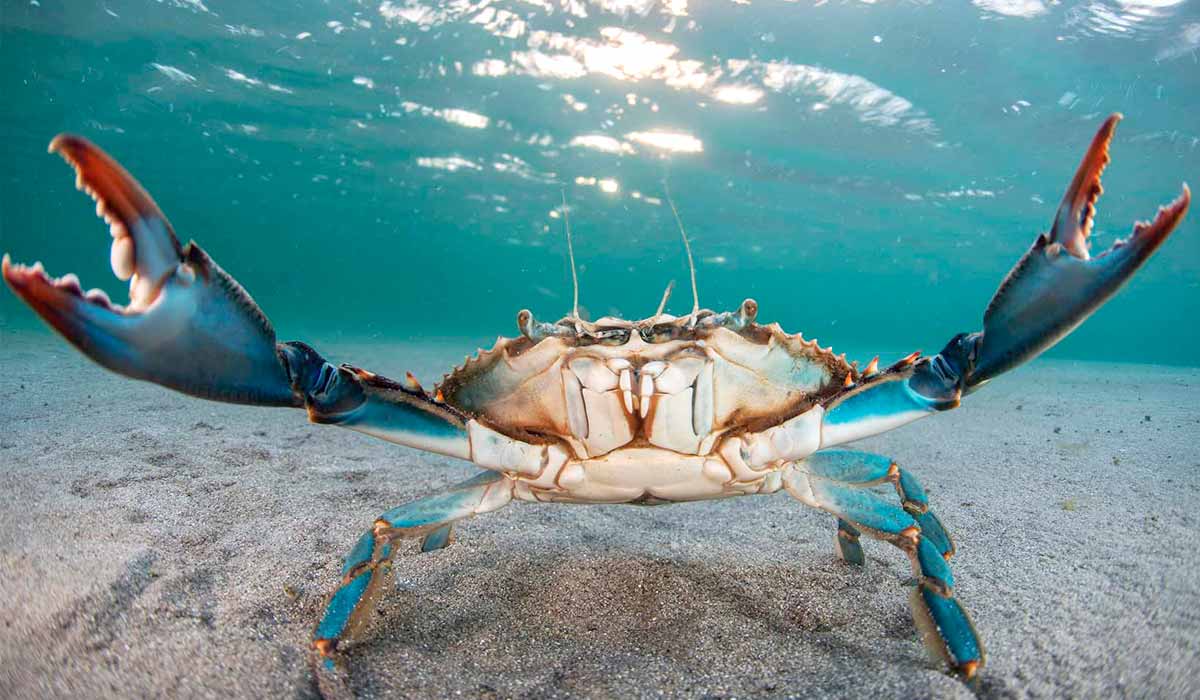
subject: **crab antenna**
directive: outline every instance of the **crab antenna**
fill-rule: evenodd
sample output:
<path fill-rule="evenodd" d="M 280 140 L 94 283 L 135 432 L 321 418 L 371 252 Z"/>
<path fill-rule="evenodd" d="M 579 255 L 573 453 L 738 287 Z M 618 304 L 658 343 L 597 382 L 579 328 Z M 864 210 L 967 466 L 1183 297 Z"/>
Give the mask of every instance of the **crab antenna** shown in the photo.
<path fill-rule="evenodd" d="M 665 177 L 663 181 L 665 196 L 670 206 L 680 232 L 686 251 L 689 267 L 694 304 L 691 314 L 694 317 L 699 311 L 698 293 L 696 279 L 696 271 L 692 251 L 685 230 L 670 192 L 669 182 Z"/>
<path fill-rule="evenodd" d="M 663 312 L 674 287 L 675 281 L 671 280 L 666 287 L 659 305 L 653 318 L 656 320 L 661 316 Z"/>
<path fill-rule="evenodd" d="M 562 210 L 564 219 L 573 286 L 573 303 L 572 307 L 571 318 L 578 320 L 579 318 L 578 308 L 579 294 L 579 286 L 573 248 L 572 236 L 569 221 L 568 208 L 565 193 L 565 188 L 560 190 L 562 198 Z"/>

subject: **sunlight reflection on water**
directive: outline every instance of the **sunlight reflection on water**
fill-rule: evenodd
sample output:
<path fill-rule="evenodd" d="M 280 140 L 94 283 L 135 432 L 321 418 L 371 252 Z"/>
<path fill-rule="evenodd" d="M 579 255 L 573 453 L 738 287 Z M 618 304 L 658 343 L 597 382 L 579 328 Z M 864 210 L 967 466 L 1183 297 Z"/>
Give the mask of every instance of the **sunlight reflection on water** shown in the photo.
<path fill-rule="evenodd" d="M 0 18 L 4 30 L 6 161 L 21 169 L 3 196 L 6 246 L 37 256 L 52 227 L 86 227 L 46 204 L 61 173 L 41 154 L 55 131 L 81 131 L 127 161 L 168 209 L 263 299 L 298 317 L 390 325 L 396 301 L 443 289 L 446 304 L 415 309 L 425 327 L 506 324 L 520 291 L 555 287 L 563 273 L 560 208 L 566 194 L 585 264 L 581 283 L 604 301 L 598 308 L 644 305 L 682 265 L 664 192 L 669 181 L 696 245 L 701 284 L 713 306 L 737 304 L 747 293 L 786 300 L 774 307 L 784 322 L 924 338 L 975 320 L 1002 273 L 1049 219 L 1090 132 L 1109 112 L 1124 111 L 1096 240 L 1114 241 L 1200 169 L 1199 8 L 1181 0 L 976 0 L 972 3 L 710 2 L 639 0 L 483 0 L 242 3 L 207 0 L 106 0 L 101 6 L 11 3 Z M 1106 351 L 1134 332 L 1163 348 L 1200 347 L 1200 330 L 1186 344 L 1160 330 L 1168 314 L 1200 314 L 1200 236 L 1177 235 L 1165 255 L 1138 278 L 1144 301 L 1087 324 L 1075 349 Z M 300 306 L 276 272 L 309 269 L 313 250 L 321 250 L 320 293 Z M 878 289 L 902 292 L 935 308 L 919 315 L 878 302 Z M 390 256 L 419 258 L 431 267 L 407 276 L 388 266 Z M 347 308 L 336 295 L 360 294 L 371 279 L 373 303 Z M 454 270 L 462 259 L 487 261 L 466 280 Z M 97 262 L 75 249 L 64 252 L 84 271 Z"/>

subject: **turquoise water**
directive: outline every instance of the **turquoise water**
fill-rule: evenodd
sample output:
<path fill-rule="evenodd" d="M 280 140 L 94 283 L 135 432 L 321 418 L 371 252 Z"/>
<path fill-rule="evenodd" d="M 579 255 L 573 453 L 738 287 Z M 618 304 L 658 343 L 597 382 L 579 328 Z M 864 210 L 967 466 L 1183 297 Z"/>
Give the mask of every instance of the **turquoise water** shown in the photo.
<path fill-rule="evenodd" d="M 1094 129 L 1110 111 L 1123 111 L 1097 219 L 1094 250 L 1105 247 L 1178 193 L 1181 181 L 1200 182 L 1200 4 L 1166 0 L 976 0 L 975 4 L 584 1 L 476 2 L 231 2 L 192 0 L 72 2 L 5 0 L 0 6 L 0 247 L 21 261 L 43 260 L 53 275 L 72 271 L 121 300 L 126 294 L 108 269 L 108 233 L 66 166 L 44 149 L 58 131 L 83 133 L 121 160 L 154 195 L 183 238 L 194 238 L 257 298 L 284 338 L 462 338 L 472 346 L 515 333 L 515 313 L 524 306 L 549 319 L 570 311 L 571 292 L 560 200 L 567 196 L 579 267 L 582 306 L 592 315 L 650 316 L 669 280 L 678 282 L 669 310 L 686 314 L 691 305 L 684 252 L 663 193 L 667 180 L 696 251 L 701 305 L 723 311 L 750 295 L 760 301 L 760 317 L 842 349 L 937 350 L 953 332 L 978 328 L 983 308 L 1005 272 L 1050 219 Z M 1195 212 L 1126 290 L 1052 353 L 1061 357 L 1200 365 L 1200 230 Z M 38 322 L 7 290 L 0 294 L 0 328 L 17 331 Z"/>

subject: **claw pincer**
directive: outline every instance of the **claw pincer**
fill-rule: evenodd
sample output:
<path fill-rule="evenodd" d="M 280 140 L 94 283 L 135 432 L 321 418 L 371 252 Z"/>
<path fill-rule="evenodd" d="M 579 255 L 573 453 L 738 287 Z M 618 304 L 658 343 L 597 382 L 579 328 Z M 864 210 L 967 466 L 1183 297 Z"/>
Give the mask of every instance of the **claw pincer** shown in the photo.
<path fill-rule="evenodd" d="M 986 309 L 982 331 L 955 336 L 937 355 L 920 358 L 906 368 L 902 362 L 845 391 L 827 406 L 824 445 L 838 444 L 904 424 L 928 414 L 958 406 L 963 396 L 974 391 L 994 377 L 1033 358 L 1058 342 L 1108 300 L 1165 241 L 1183 218 L 1190 203 L 1190 191 L 1185 183 L 1178 198 L 1160 209 L 1151 223 L 1137 222 L 1130 236 L 1095 257 L 1088 250 L 1096 203 L 1103 190 L 1100 177 L 1110 160 L 1108 148 L 1121 115 L 1113 114 L 1101 125 L 1058 207 L 1050 232 L 1039 235 L 1002 281 Z"/>
<path fill-rule="evenodd" d="M 1110 159 L 1108 148 L 1120 115 L 1115 113 L 1101 125 L 1063 198 L 1050 231 L 1037 237 L 1029 250 L 1003 280 L 984 314 L 984 328 L 971 359 L 973 364 L 965 383 L 971 391 L 995 376 L 1034 357 L 1058 342 L 1107 301 L 1166 240 L 1183 218 L 1190 203 L 1190 191 L 1185 183 L 1178 198 L 1160 209 L 1151 223 L 1137 222 L 1130 236 L 1093 258 L 1088 251 L 1097 200 L 1102 192 L 1101 175 Z"/>

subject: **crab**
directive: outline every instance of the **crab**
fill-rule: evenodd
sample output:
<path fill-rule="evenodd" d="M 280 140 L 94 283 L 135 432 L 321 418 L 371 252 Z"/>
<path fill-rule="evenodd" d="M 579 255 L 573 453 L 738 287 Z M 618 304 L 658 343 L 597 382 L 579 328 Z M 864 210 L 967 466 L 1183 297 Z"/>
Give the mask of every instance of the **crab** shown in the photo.
<path fill-rule="evenodd" d="M 913 353 L 884 368 L 876 358 L 862 368 L 812 341 L 757 322 L 758 305 L 747 298 L 736 311 L 717 313 L 698 307 L 693 274 L 693 311 L 682 318 L 659 313 L 636 322 L 611 317 L 587 322 L 575 311 L 556 323 L 539 322 L 527 309 L 518 312 L 519 337 L 502 338 L 449 373 L 433 391 L 426 391 L 410 373 L 399 382 L 347 364 L 335 366 L 303 342 L 277 342 L 271 323 L 243 288 L 194 242 L 183 247 L 152 197 L 117 162 L 82 137 L 60 134 L 48 149 L 65 157 L 111 230 L 111 269 L 130 285 L 128 305 L 116 305 L 101 290 L 83 292 L 76 275 L 50 278 L 39 263 L 27 267 L 3 258 L 3 277 L 14 292 L 71 344 L 109 370 L 205 399 L 254 405 L 304 408 L 311 422 L 342 426 L 396 443 L 469 461 L 483 470 L 471 480 L 380 514 L 351 549 L 313 636 L 314 659 L 332 669 L 345 652 L 339 646 L 360 636 L 390 578 L 399 541 L 416 538 L 423 553 L 449 545 L 457 522 L 519 501 L 652 505 L 783 492 L 836 519 L 835 553 L 848 564 L 863 564 L 862 534 L 893 544 L 910 557 L 916 580 L 908 601 L 925 644 L 948 671 L 970 682 L 985 664 L 984 646 L 957 595 L 949 563 L 956 547 L 914 474 L 887 457 L 842 449 L 843 445 L 951 409 L 994 377 L 1038 355 L 1070 332 L 1116 292 L 1180 224 L 1191 199 L 1186 183 L 1178 197 L 1099 256 L 1089 254 L 1089 239 L 1109 145 L 1121 115 L 1113 114 L 1100 126 L 1064 196 L 1048 233 L 1041 233 L 1004 279 L 984 314 L 982 331 L 956 335 L 934 356 Z"/>

